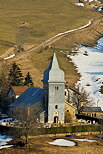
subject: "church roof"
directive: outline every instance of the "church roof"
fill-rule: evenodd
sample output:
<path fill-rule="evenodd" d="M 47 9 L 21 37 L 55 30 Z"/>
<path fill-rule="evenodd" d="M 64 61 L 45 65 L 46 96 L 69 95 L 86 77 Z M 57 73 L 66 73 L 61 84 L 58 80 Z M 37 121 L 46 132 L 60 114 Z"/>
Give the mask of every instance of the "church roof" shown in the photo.
<path fill-rule="evenodd" d="M 59 67 L 58 61 L 57 60 L 55 52 L 54 55 L 49 66 L 47 70 L 44 71 L 44 76 L 43 81 L 46 82 L 65 82 L 64 77 L 64 73 Z"/>
<path fill-rule="evenodd" d="M 13 86 L 11 87 L 16 95 L 20 95 L 21 94 L 26 90 L 28 89 L 28 86 Z"/>
<path fill-rule="evenodd" d="M 30 107 L 34 104 L 38 102 L 39 102 L 39 101 L 44 99 L 44 94 L 43 89 L 39 88 L 35 88 L 31 87 L 29 88 L 15 100 L 15 102 L 8 106 L 13 108 L 22 106 L 26 108 Z"/>

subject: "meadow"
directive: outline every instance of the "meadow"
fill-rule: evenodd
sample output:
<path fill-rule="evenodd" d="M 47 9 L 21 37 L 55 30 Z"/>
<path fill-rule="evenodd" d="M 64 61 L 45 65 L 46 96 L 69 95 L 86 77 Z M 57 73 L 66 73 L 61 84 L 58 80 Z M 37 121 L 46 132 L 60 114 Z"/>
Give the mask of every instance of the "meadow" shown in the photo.
<path fill-rule="evenodd" d="M 28 25 L 28 33 L 26 37 L 26 44 L 37 44 L 61 32 L 62 32 L 82 26 L 88 23 L 89 20 L 94 16 L 95 16 L 95 13 L 81 7 L 74 5 L 75 0 L 56 0 L 58 1 L 52 0 L 24 0 L 13 0 L 0 0 L 0 54 L 2 54 L 6 49 L 6 47 L 8 47 L 12 46 L 17 43 L 18 39 L 18 35 L 20 30 L 20 25 L 21 27 L 22 23 L 27 23 Z"/>
<path fill-rule="evenodd" d="M 4 0 L 0 0 L 0 71 L 1 69 L 1 65 L 3 62 L 3 58 L 10 56 L 14 51 L 14 46 L 24 40 L 25 49 L 29 48 L 33 46 L 36 46 L 42 42 L 59 33 L 63 32 L 83 26 L 91 20 L 95 20 L 101 16 L 99 13 L 95 12 L 83 7 L 79 7 L 73 4 L 77 1 L 75 0 L 38 0 L 18 0 Z M 12 62 L 16 61 L 23 73 L 23 77 L 29 71 L 34 81 L 34 86 L 42 86 L 41 82 L 42 78 L 43 71 L 47 68 L 50 62 L 51 57 L 54 51 L 56 51 L 60 66 L 64 71 L 66 75 L 66 79 L 69 83 L 69 85 L 73 87 L 75 83 L 79 78 L 79 74 L 76 73 L 75 67 L 71 62 L 69 58 L 67 59 L 65 54 L 60 53 L 60 51 L 66 51 L 66 50 L 70 52 L 71 48 L 73 48 L 75 43 L 80 43 L 86 35 L 82 31 L 75 33 L 66 35 L 63 39 L 57 39 L 50 44 L 54 48 L 45 50 L 45 47 L 43 50 L 39 49 L 33 51 L 29 53 L 22 52 L 17 54 L 15 58 L 6 61 L 7 67 L 4 69 L 8 71 Z M 27 29 L 23 32 L 21 30 L 22 25 L 26 25 Z M 86 41 L 89 39 L 85 39 Z"/>
<path fill-rule="evenodd" d="M 23 154 L 55 154 L 53 153 L 58 154 L 58 153 L 61 154 L 99 154 L 103 153 L 103 140 L 101 139 L 97 139 L 97 142 L 83 142 L 77 141 L 77 146 L 69 147 L 65 147 L 53 145 L 48 144 L 48 142 L 50 142 L 56 139 L 57 139 L 57 137 L 41 137 L 39 138 L 34 138 L 29 140 L 29 144 L 28 148 L 22 147 L 17 147 L 6 149 L 2 149 L 1 151 L 0 149 L 1 153 L 6 154 L 14 154 L 14 153 L 18 154 L 22 153 Z M 86 136 L 86 138 L 92 139 L 96 139 L 95 138 L 88 136 Z M 58 138 L 67 139 L 66 137 L 58 137 Z M 82 138 L 84 138 L 83 135 Z"/>

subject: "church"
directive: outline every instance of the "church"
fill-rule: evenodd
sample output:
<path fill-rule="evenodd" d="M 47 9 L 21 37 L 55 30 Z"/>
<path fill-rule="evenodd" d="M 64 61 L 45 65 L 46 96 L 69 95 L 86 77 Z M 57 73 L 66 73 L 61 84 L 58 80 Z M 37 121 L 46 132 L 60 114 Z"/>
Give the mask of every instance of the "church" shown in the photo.
<path fill-rule="evenodd" d="M 65 109 L 65 103 L 67 107 L 67 104 L 69 103 L 65 102 L 65 79 L 63 70 L 60 69 L 59 66 L 57 58 L 55 52 L 54 54 L 47 70 L 44 71 L 43 78 L 42 83 L 43 81 L 43 90 L 42 88 L 38 88 L 32 87 L 29 88 L 15 100 L 15 102 L 10 105 L 10 113 L 13 118 L 13 114 L 18 110 L 16 109 L 21 107 L 25 108 L 28 112 L 28 113 L 32 113 L 36 118 L 37 122 L 46 123 L 59 123 L 63 124 L 65 121 L 65 112 L 67 112 L 70 110 Z M 73 109 L 73 114 L 74 112 L 75 114 L 75 109 L 74 109 L 71 106 L 71 110 Z M 69 107 L 70 109 L 70 106 Z"/>

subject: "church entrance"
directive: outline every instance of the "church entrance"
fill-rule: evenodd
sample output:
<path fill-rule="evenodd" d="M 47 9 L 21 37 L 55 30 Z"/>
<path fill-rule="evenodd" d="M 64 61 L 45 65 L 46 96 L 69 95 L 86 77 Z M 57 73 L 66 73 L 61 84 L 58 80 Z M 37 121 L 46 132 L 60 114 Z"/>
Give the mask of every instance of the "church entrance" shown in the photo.
<path fill-rule="evenodd" d="M 54 119 L 54 123 L 58 123 L 58 116 L 55 116 Z"/>

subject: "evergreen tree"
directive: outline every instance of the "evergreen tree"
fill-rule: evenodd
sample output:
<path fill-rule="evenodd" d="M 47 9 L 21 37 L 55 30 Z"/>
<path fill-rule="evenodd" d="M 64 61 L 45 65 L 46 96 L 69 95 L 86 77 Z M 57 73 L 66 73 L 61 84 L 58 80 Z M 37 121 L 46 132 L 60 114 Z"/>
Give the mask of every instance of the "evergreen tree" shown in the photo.
<path fill-rule="evenodd" d="M 25 78 L 24 85 L 31 86 L 35 85 L 34 84 L 31 77 L 29 72 L 28 72 Z"/>
<path fill-rule="evenodd" d="M 2 111 L 6 111 L 10 102 L 10 100 L 8 98 L 7 94 L 10 87 L 10 83 L 8 79 L 7 80 L 6 69 L 5 71 L 6 67 L 4 63 L 2 66 L 2 70 L 0 78 L 0 107 L 4 110 Z"/>
<path fill-rule="evenodd" d="M 11 67 L 10 70 L 8 79 L 10 80 L 12 86 L 19 86 L 23 85 L 23 77 L 20 69 L 15 62 L 14 62 Z"/>

